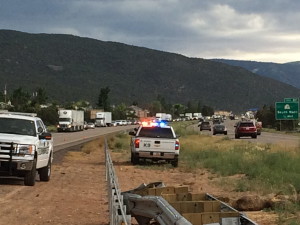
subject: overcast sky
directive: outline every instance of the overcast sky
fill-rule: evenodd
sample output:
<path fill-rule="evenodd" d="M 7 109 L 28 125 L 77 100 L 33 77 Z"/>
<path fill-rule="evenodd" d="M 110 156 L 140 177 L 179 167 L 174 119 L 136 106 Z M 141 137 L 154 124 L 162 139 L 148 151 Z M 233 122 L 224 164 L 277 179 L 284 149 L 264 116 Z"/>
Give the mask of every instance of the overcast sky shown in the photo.
<path fill-rule="evenodd" d="M 83 37 L 88 37 L 106 41 L 112 41 L 180 54 L 190 57 L 195 57 L 208 59 L 213 58 L 219 58 L 281 63 L 295 61 L 300 61 L 300 0 L 0 0 L 0 29 L 8 29 L 34 33 L 50 33 L 71 34 Z"/>

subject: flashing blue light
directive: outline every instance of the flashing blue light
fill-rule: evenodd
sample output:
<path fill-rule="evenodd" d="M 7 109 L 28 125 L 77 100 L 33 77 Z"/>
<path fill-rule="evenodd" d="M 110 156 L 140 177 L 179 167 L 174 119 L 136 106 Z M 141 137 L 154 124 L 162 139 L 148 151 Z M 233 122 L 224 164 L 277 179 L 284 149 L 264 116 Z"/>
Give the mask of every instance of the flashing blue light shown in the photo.
<path fill-rule="evenodd" d="M 159 125 L 160 127 L 164 127 L 168 125 L 167 124 L 163 122 L 160 122 Z"/>

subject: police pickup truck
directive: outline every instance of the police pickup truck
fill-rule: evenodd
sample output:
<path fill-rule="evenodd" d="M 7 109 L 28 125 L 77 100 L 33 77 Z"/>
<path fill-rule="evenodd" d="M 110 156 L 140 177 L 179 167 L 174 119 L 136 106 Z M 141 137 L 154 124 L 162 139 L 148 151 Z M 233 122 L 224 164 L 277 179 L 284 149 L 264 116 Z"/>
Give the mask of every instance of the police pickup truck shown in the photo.
<path fill-rule="evenodd" d="M 134 164 L 138 164 L 140 159 L 149 159 L 155 161 L 164 160 L 171 163 L 174 167 L 178 167 L 178 159 L 180 150 L 180 146 L 178 138 L 175 133 L 172 127 L 167 125 L 163 122 L 143 122 L 140 126 L 133 131 L 128 133 L 133 136 L 131 139 L 131 162 Z"/>
<path fill-rule="evenodd" d="M 51 165 L 53 158 L 53 143 L 52 136 L 47 130 L 44 124 L 40 118 L 36 117 L 36 114 L 21 113 L 13 112 L 0 112 L 0 176 L 17 176 L 24 177 L 24 184 L 27 186 L 35 186 L 36 172 L 40 173 L 39 174 L 40 181 L 49 181 L 51 173 Z"/>

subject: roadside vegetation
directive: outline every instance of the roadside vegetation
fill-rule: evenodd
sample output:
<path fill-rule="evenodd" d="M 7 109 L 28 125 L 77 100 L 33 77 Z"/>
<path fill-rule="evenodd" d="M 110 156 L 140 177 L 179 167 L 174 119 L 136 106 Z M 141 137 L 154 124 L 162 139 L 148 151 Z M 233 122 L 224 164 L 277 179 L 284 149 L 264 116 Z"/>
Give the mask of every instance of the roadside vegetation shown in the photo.
<path fill-rule="evenodd" d="M 232 140 L 226 136 L 209 136 L 198 133 L 197 121 L 185 121 L 185 122 L 172 123 L 177 135 L 180 135 L 181 153 L 179 166 L 180 170 L 188 172 L 192 171 L 196 173 L 198 169 L 204 168 L 222 179 L 218 179 L 217 184 L 225 188 L 238 192 L 254 192 L 261 196 L 276 195 L 281 195 L 286 196 L 287 203 L 277 205 L 272 208 L 278 215 L 281 224 L 300 224 L 297 214 L 300 209 L 300 205 L 298 202 L 298 194 L 300 190 L 300 147 L 291 147 L 269 144 L 259 144 L 242 140 Z M 114 152 L 123 153 L 118 156 L 125 157 L 130 161 L 130 136 L 125 133 L 121 133 L 117 135 L 109 138 L 109 147 Z M 168 164 L 152 164 L 150 165 L 139 166 L 144 169 L 167 170 L 173 167 Z M 288 222 L 287 217 L 292 218 Z"/>

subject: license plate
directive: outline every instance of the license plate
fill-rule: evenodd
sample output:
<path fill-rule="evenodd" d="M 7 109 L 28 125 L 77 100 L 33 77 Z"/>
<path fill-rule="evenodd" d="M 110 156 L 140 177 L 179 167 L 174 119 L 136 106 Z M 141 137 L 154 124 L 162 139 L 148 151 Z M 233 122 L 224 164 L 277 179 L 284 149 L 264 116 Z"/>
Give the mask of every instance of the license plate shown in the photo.
<path fill-rule="evenodd" d="M 150 143 L 144 143 L 144 147 L 150 147 L 151 146 Z"/>
<path fill-rule="evenodd" d="M 155 152 L 154 151 L 153 156 L 160 156 L 160 153 L 159 152 Z"/>

